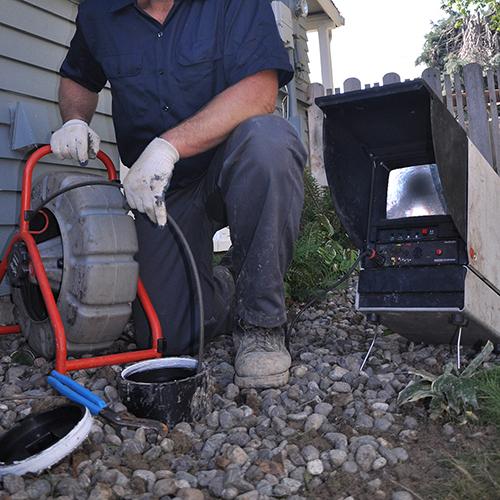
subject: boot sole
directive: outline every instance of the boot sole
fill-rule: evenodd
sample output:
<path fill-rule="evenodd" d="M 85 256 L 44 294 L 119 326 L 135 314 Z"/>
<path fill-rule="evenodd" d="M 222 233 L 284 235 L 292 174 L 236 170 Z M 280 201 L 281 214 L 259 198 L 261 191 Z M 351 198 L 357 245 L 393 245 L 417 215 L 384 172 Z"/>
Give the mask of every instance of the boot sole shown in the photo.
<path fill-rule="evenodd" d="M 289 379 L 289 369 L 287 371 L 280 373 L 272 375 L 260 376 L 253 376 L 241 377 L 235 374 L 234 380 L 235 384 L 241 388 L 275 388 L 280 387 L 287 384 Z"/>

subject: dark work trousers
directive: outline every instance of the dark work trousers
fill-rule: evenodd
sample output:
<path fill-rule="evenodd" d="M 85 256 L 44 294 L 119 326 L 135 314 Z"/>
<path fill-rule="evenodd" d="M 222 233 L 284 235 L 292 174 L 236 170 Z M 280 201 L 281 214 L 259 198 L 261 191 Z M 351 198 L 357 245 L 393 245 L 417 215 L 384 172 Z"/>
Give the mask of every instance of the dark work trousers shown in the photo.
<path fill-rule="evenodd" d="M 261 327 L 277 327 L 286 321 L 284 286 L 284 276 L 291 259 L 298 232 L 303 200 L 303 170 L 306 159 L 306 152 L 295 130 L 286 120 L 274 115 L 253 117 L 239 125 L 218 149 L 205 175 L 200 181 L 181 189 L 168 190 L 166 196 L 167 210 L 182 229 L 195 257 L 202 282 L 205 316 L 205 334 L 208 339 L 222 333 L 229 333 L 234 316 Z M 196 309 L 196 293 L 188 262 L 179 241 L 170 227 L 158 228 L 143 214 L 136 213 L 136 226 L 138 234 L 140 274 L 161 322 L 165 340 L 164 355 L 194 354 L 198 344 L 199 318 Z M 214 277 L 212 269 L 213 249 L 212 239 L 215 231 L 229 225 L 232 242 L 232 266 L 236 283 L 236 297 L 228 297 L 228 287 Z M 135 301 L 134 310 L 137 343 L 142 348 L 150 346 L 150 331 L 143 310 Z"/>

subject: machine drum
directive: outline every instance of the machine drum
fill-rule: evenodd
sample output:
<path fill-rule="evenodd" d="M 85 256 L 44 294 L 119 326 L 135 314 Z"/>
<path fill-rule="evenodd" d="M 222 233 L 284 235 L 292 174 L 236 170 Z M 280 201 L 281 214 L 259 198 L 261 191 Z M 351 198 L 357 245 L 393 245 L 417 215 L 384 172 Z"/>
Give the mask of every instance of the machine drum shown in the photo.
<path fill-rule="evenodd" d="M 65 329 L 68 353 L 76 355 L 99 352 L 111 346 L 121 334 L 131 314 L 131 304 L 137 294 L 138 264 L 133 258 L 138 249 L 137 238 L 133 220 L 127 213 L 125 199 L 118 188 L 102 186 L 87 186 L 68 191 L 52 200 L 29 223 L 37 244 Z M 48 314 L 24 243 L 19 242 L 10 256 L 8 272 L 12 288 L 15 316 L 29 345 L 37 354 L 50 359 L 55 356 L 55 338 Z M 33 188 L 32 206 L 36 206 L 52 194 L 71 185 L 102 178 L 89 174 L 78 174 L 71 172 L 49 173 L 38 180 Z"/>

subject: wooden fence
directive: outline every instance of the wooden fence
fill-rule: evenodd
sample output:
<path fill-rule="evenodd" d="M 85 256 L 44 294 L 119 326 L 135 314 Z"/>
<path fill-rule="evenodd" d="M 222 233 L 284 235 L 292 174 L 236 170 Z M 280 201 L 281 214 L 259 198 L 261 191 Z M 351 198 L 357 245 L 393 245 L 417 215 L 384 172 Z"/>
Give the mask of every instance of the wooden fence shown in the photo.
<path fill-rule="evenodd" d="M 422 78 L 447 106 L 449 110 L 466 131 L 471 139 L 495 170 L 500 174 L 500 126 L 499 122 L 500 102 L 500 66 L 495 70 L 486 71 L 478 64 L 465 65 L 461 71 L 452 75 L 446 74 L 442 75 L 438 70 L 431 68 L 425 70 L 422 74 Z M 322 185 L 326 185 L 323 160 L 323 141 L 322 137 L 323 115 L 321 111 L 314 103 L 314 99 L 325 94 L 324 87 L 320 84 L 315 83 L 310 85 L 309 94 L 311 105 L 308 112 L 310 156 L 311 172 Z M 343 91 L 339 87 L 334 90 L 335 94 L 342 93 L 380 86 L 380 83 L 368 84 L 363 86 L 358 78 L 348 78 L 343 85 Z M 401 82 L 400 76 L 396 73 L 388 73 L 383 78 L 382 85 L 391 84 Z"/>

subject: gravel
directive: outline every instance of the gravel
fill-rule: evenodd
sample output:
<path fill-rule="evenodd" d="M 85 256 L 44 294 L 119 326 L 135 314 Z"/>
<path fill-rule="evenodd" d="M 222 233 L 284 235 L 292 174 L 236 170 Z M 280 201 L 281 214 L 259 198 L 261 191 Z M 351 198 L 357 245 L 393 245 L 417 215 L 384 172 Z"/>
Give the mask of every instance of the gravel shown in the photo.
<path fill-rule="evenodd" d="M 403 411 L 396 405 L 397 392 L 411 380 L 410 369 L 434 369 L 453 359 L 447 346 L 429 347 L 414 344 L 393 333 L 379 337 L 363 374 L 358 371 L 375 330 L 354 308 L 353 287 L 328 297 L 326 301 L 306 311 L 291 339 L 293 363 L 289 384 L 279 389 L 257 390 L 240 389 L 233 383 L 232 344 L 230 337 L 222 337 L 209 345 L 206 357 L 215 381 L 212 408 L 201 422 L 179 424 L 166 435 L 159 436 L 150 431 L 115 428 L 96 417 L 88 439 L 73 455 L 39 476 L 5 476 L 0 482 L 0 499 L 42 499 L 59 497 L 63 500 L 122 498 L 126 500 L 168 498 L 199 500 L 209 497 L 244 500 L 261 500 L 269 497 L 293 499 L 314 498 L 317 491 L 330 480 L 335 484 L 337 474 L 347 474 L 346 490 L 332 495 L 331 499 L 362 498 L 349 486 L 363 484 L 367 498 L 409 500 L 413 495 L 396 487 L 387 477 L 398 479 L 398 467 L 405 463 L 412 464 L 412 449 L 426 430 L 419 407 L 409 407 Z M 7 430 L 24 417 L 62 403 L 45 383 L 52 364 L 38 357 L 32 366 L 13 365 L 8 354 L 26 347 L 20 337 L 8 336 L 0 339 L 0 431 Z M 117 411 L 125 410 L 116 390 L 117 378 L 122 368 L 116 366 L 75 372 L 73 378 L 103 397 Z M 459 431 L 450 424 L 442 427 L 443 440 L 451 440 Z M 463 359 L 472 356 L 473 352 L 463 348 Z M 134 347 L 121 340 L 120 348 Z"/>

